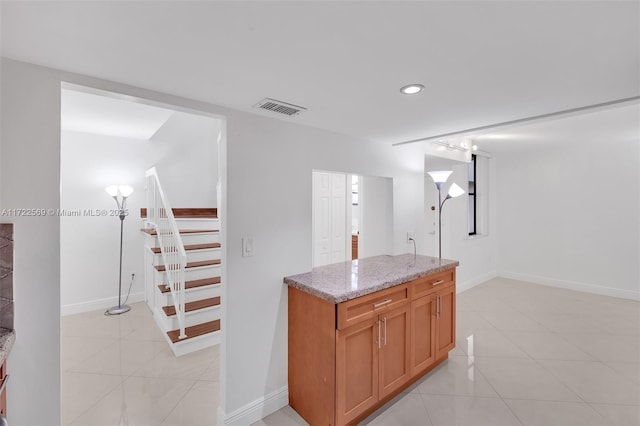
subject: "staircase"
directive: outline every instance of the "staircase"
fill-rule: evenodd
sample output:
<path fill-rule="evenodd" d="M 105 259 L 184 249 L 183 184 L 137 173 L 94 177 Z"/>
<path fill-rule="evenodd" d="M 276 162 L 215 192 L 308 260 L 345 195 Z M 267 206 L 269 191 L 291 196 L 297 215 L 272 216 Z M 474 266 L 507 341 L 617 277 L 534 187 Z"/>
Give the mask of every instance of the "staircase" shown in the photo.
<path fill-rule="evenodd" d="M 161 221 L 147 217 L 147 209 L 143 208 L 140 213 L 143 224 L 141 231 L 145 234 L 144 254 L 145 258 L 145 297 L 158 325 L 175 355 L 179 356 L 218 344 L 220 340 L 221 294 L 221 246 L 219 240 L 219 222 L 216 208 L 169 208 L 174 214 L 168 214 L 174 232 L 168 231 L 160 225 L 154 225 L 153 221 Z M 161 247 L 158 229 L 164 241 L 164 254 Z M 179 236 L 166 236 L 167 232 L 172 233 L 179 233 Z M 163 208 L 156 207 L 157 212 L 162 212 Z M 181 255 L 186 253 L 186 259 Z"/>

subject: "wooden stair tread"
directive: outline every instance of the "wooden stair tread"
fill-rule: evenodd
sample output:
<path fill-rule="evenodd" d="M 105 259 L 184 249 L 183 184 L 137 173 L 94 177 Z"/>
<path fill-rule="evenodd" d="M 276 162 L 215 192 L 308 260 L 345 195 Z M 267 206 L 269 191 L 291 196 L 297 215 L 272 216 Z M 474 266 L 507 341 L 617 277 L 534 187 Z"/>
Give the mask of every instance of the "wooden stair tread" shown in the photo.
<path fill-rule="evenodd" d="M 184 247 L 185 251 L 199 250 L 208 249 L 214 249 L 221 248 L 221 244 L 219 243 L 206 243 L 204 244 L 197 244 L 185 245 Z M 160 254 L 162 249 L 158 247 L 154 247 L 150 250 L 155 254 Z"/>
<path fill-rule="evenodd" d="M 212 278 L 207 278 L 195 280 L 187 281 L 185 283 L 185 289 L 187 290 L 203 286 L 221 284 L 221 277 L 214 277 Z M 160 284 L 158 287 L 161 293 L 167 293 L 171 291 L 167 288 L 165 284 Z"/>
<path fill-rule="evenodd" d="M 203 229 L 182 229 L 178 231 L 182 235 L 186 234 L 203 233 L 219 233 L 219 230 Z M 156 230 L 149 228 L 141 228 L 140 230 L 145 233 L 152 236 L 156 236 L 157 234 Z"/>
<path fill-rule="evenodd" d="M 170 339 L 173 343 L 177 343 L 182 342 L 195 337 L 220 330 L 220 320 L 219 319 L 188 327 L 186 327 L 185 332 L 187 336 L 186 338 L 182 339 L 179 338 L 179 330 L 168 331 L 167 334 Z"/>
<path fill-rule="evenodd" d="M 171 208 L 175 219 L 184 218 L 194 218 L 198 219 L 202 218 L 217 219 L 217 208 Z M 147 218 L 147 208 L 140 208 L 140 218 Z"/>
<path fill-rule="evenodd" d="M 191 268 L 209 266 L 218 265 L 222 262 L 221 261 L 220 259 L 213 259 L 215 260 L 197 261 L 193 262 L 189 262 L 187 263 L 185 268 L 187 269 Z M 160 272 L 164 272 L 166 269 L 165 265 L 154 265 L 155 269 Z"/>
<path fill-rule="evenodd" d="M 185 313 L 216 306 L 220 305 L 220 297 L 219 296 L 211 298 L 196 301 L 185 303 Z M 167 316 L 172 316 L 176 315 L 176 310 L 174 305 L 161 307 Z"/>

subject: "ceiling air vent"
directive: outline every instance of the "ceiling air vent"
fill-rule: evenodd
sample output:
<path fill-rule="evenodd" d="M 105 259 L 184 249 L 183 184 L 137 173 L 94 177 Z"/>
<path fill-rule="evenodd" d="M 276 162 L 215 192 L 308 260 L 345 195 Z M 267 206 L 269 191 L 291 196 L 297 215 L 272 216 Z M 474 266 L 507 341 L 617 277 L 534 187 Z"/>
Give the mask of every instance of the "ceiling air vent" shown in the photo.
<path fill-rule="evenodd" d="M 306 108 L 287 103 L 270 98 L 266 98 L 254 105 L 254 107 L 271 111 L 277 113 L 292 116 L 298 115 L 302 112 L 306 110 Z"/>

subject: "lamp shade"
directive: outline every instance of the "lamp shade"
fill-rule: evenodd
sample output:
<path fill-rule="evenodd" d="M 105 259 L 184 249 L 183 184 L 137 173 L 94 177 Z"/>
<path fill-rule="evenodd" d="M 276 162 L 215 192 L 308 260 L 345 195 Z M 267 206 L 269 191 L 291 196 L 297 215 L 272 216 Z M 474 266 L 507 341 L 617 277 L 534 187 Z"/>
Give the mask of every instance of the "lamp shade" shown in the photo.
<path fill-rule="evenodd" d="M 433 179 L 434 183 L 442 183 L 446 182 L 448 178 L 453 172 L 454 171 L 431 171 L 427 173 L 431 176 L 432 180 Z"/>
<path fill-rule="evenodd" d="M 119 189 L 121 195 L 125 198 L 129 196 L 134 190 L 131 186 L 127 185 L 119 185 L 118 189 Z"/>
<path fill-rule="evenodd" d="M 107 187 L 106 186 L 105 191 L 112 197 L 116 197 L 118 194 L 118 186 L 116 185 L 111 185 Z"/>
<path fill-rule="evenodd" d="M 454 198 L 463 195 L 465 192 L 462 188 L 455 183 L 453 183 L 449 189 L 448 194 L 449 197 Z"/>

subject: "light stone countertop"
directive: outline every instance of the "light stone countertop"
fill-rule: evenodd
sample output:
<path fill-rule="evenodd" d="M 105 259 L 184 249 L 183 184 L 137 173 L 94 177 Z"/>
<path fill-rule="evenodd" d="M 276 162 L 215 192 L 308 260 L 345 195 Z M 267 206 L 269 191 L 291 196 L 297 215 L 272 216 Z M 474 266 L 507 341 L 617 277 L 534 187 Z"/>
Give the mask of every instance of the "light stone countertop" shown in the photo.
<path fill-rule="evenodd" d="M 290 286 L 336 304 L 413 280 L 420 277 L 454 268 L 459 265 L 458 261 L 419 255 L 404 254 L 395 256 L 384 255 L 361 259 L 318 267 L 307 273 L 285 277 L 283 282 Z"/>
<path fill-rule="evenodd" d="M 15 332 L 16 331 L 2 328 L 0 330 L 0 365 L 7 358 L 12 348 L 15 341 Z"/>

